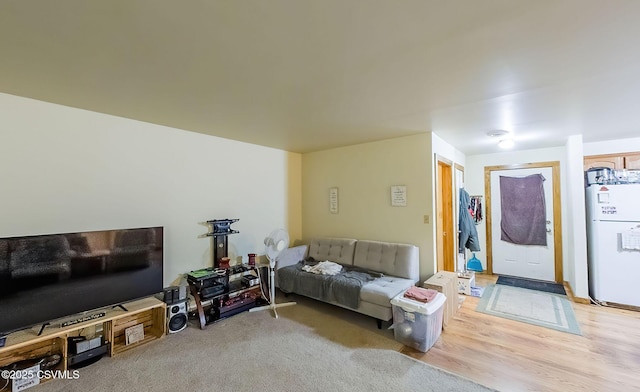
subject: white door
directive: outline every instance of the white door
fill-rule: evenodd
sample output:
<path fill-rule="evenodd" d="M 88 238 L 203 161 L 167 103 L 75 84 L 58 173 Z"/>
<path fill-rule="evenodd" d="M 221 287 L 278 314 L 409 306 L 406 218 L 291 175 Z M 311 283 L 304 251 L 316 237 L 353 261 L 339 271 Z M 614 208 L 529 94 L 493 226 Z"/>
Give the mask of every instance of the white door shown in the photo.
<path fill-rule="evenodd" d="M 513 169 L 491 171 L 490 181 L 491 191 L 491 212 L 492 262 L 494 274 L 505 275 L 552 282 L 555 282 L 555 257 L 553 224 L 553 172 L 551 167 L 541 167 L 539 168 Z M 539 173 L 546 179 L 543 183 L 546 210 L 547 246 L 535 245 L 520 245 L 501 240 L 501 214 L 500 191 L 500 176 L 515 177 L 522 177 Z"/>

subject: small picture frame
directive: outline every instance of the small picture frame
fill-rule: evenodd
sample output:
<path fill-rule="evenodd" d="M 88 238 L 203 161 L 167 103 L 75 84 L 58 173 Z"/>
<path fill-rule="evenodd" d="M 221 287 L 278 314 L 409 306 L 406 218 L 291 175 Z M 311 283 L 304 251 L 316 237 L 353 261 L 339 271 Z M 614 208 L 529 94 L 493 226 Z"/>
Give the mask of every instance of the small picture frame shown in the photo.
<path fill-rule="evenodd" d="M 330 213 L 335 214 L 339 213 L 338 212 L 338 187 L 331 187 L 329 190 L 329 209 Z"/>
<path fill-rule="evenodd" d="M 17 373 L 18 377 L 12 379 L 12 388 L 8 388 L 13 392 L 20 392 L 32 387 L 40 384 L 40 380 L 39 373 L 41 370 L 39 363 L 35 365 L 21 370 Z"/>
<path fill-rule="evenodd" d="M 407 187 L 403 185 L 396 185 L 391 187 L 391 205 L 395 207 L 407 207 Z"/>
<path fill-rule="evenodd" d="M 138 324 L 131 327 L 125 329 L 125 344 L 128 345 L 136 343 L 144 339 L 144 324 Z"/>

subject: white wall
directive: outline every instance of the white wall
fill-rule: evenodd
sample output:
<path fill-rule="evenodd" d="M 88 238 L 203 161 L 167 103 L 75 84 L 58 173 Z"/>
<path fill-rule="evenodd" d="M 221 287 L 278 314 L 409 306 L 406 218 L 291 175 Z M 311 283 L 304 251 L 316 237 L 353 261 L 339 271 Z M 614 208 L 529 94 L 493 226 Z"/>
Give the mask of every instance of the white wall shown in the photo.
<path fill-rule="evenodd" d="M 449 160 L 462 166 L 465 166 L 466 158 L 465 154 L 458 150 L 452 145 L 448 143 L 441 138 L 436 134 L 432 132 L 432 150 L 434 154 L 437 154 Z"/>
<path fill-rule="evenodd" d="M 566 152 L 564 147 L 551 148 L 497 153 L 492 154 L 472 155 L 466 157 L 465 178 L 465 188 L 470 195 L 483 195 L 486 209 L 486 198 L 484 186 L 484 170 L 485 166 L 492 166 L 514 164 L 519 164 L 554 161 L 560 161 L 561 171 L 562 229 L 563 247 L 563 271 L 572 270 L 567 264 L 570 260 L 567 251 L 569 247 L 568 240 L 568 230 L 569 226 L 568 211 L 571 207 L 572 203 L 567 202 L 567 195 L 566 178 L 568 174 L 566 170 Z M 486 215 L 485 220 L 480 224 L 476 226 L 481 247 L 481 252 L 476 252 L 476 257 L 482 261 L 483 267 L 486 270 Z M 584 203 L 581 208 L 584 208 Z"/>
<path fill-rule="evenodd" d="M 610 154 L 630 152 L 636 152 L 640 151 L 640 137 L 638 138 L 620 139 L 605 141 L 584 143 L 583 148 L 583 152 L 585 156 L 606 154 Z"/>
<path fill-rule="evenodd" d="M 433 224 L 423 224 L 423 216 L 433 214 L 431 134 L 416 135 L 303 154 L 302 158 L 303 184 L 303 231 L 305 240 L 315 237 L 343 237 L 415 244 L 420 248 L 421 280 L 433 275 L 435 260 L 433 256 Z M 390 190 L 391 185 L 405 185 L 407 189 L 407 207 L 391 207 Z M 330 214 L 328 197 L 330 187 L 339 187 L 339 214 Z"/>
<path fill-rule="evenodd" d="M 293 240 L 301 238 L 301 156 L 283 151 L 33 100 L 0 93 L 0 173 L 2 196 L 0 207 L 0 237 L 37 234 L 151 226 L 165 226 L 165 285 L 175 280 L 181 273 L 212 265 L 210 239 L 201 237 L 209 228 L 200 222 L 213 219 L 240 218 L 232 227 L 241 233 L 229 236 L 229 252 L 232 259 L 246 258 L 248 253 L 264 253 L 263 239 L 274 228 L 283 227 L 288 229 Z"/>
<path fill-rule="evenodd" d="M 566 226 L 571 229 L 566 231 L 567 235 L 566 245 L 568 258 L 564 264 L 564 280 L 569 283 L 576 297 L 588 298 L 588 280 L 587 247 L 585 203 L 582 135 L 573 135 L 568 138 L 566 145 L 566 181 L 567 197 L 562 199 L 569 201 L 563 203 L 563 209 L 567 210 L 568 221 Z"/>

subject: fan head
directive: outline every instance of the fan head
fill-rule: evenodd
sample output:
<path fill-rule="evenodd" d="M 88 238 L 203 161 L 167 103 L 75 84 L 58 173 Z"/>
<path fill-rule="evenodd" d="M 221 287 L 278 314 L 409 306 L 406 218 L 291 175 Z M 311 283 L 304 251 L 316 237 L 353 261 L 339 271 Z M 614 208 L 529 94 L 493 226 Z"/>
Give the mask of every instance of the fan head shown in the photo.
<path fill-rule="evenodd" d="M 266 237 L 264 241 L 266 248 L 266 254 L 271 264 L 275 264 L 275 260 L 280 253 L 289 246 L 289 236 L 287 232 L 283 229 L 276 229 L 270 233 L 268 237 Z"/>

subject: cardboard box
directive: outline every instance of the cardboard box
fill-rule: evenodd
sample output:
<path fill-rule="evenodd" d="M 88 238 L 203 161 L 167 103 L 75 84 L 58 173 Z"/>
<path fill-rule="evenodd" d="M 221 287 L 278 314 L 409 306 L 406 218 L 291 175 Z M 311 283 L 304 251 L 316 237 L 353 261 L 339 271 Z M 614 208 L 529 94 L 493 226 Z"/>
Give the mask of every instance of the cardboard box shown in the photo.
<path fill-rule="evenodd" d="M 465 272 L 459 272 L 457 280 L 458 284 L 458 293 L 466 295 L 471 295 L 471 287 L 475 285 L 475 272 L 471 271 L 467 271 Z"/>
<path fill-rule="evenodd" d="M 424 282 L 423 283 L 423 287 L 433 289 L 442 293 L 447 297 L 444 305 L 443 323 L 446 328 L 450 320 L 458 310 L 459 306 L 457 287 L 457 273 L 445 271 L 442 271 L 435 274 Z"/>

